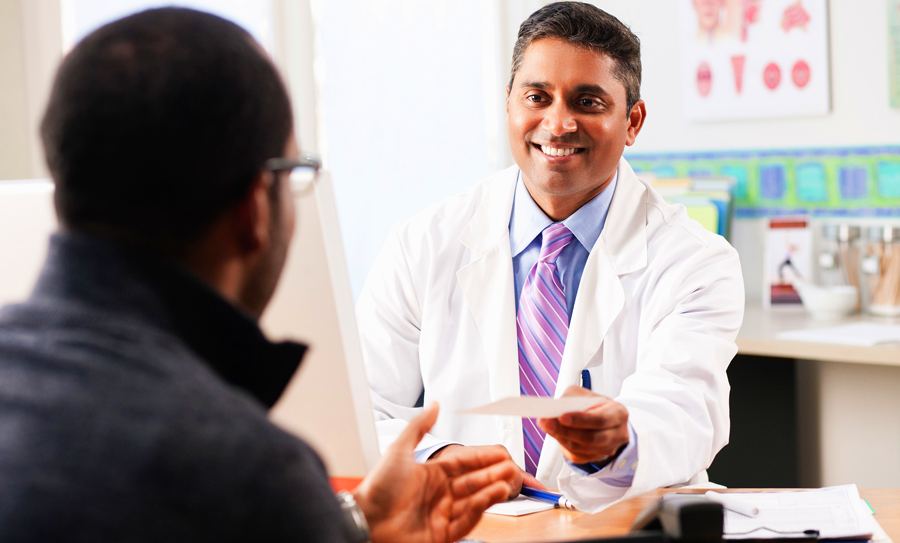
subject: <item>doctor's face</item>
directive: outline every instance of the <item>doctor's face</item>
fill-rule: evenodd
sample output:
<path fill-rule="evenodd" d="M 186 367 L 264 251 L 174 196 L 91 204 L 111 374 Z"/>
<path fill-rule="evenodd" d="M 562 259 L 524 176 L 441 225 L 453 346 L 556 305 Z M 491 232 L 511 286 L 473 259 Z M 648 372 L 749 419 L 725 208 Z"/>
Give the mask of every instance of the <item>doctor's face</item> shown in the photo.
<path fill-rule="evenodd" d="M 554 216 L 542 202 L 556 202 L 548 207 L 565 210 L 566 216 L 600 193 L 613 177 L 625 146 L 633 144 L 642 123 L 645 112 L 642 100 L 628 111 L 625 86 L 613 74 L 615 62 L 604 55 L 557 38 L 535 40 L 525 51 L 521 65 L 508 92 L 507 107 L 507 127 L 512 154 L 523 173 L 525 184 L 535 201 L 555 220 L 563 220 L 565 216 Z"/>

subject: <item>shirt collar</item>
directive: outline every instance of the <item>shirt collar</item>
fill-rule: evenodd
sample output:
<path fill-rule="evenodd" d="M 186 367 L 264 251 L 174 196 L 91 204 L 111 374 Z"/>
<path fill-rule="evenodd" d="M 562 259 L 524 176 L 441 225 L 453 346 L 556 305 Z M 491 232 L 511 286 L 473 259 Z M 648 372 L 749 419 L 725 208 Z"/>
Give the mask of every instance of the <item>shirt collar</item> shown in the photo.
<path fill-rule="evenodd" d="M 541 232 L 553 222 L 534 201 L 524 184 L 520 171 L 517 180 L 509 227 L 512 257 L 516 256 L 526 249 Z M 599 194 L 562 222 L 589 253 L 602 232 L 617 183 L 618 174 L 617 170 L 610 184 Z"/>

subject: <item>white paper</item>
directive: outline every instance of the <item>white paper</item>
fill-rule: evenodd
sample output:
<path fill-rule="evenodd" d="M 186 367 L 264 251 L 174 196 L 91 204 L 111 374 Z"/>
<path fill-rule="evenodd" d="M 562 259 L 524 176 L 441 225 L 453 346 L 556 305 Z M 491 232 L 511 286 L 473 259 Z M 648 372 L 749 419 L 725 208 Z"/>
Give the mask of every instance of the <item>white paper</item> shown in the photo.
<path fill-rule="evenodd" d="M 776 337 L 780 339 L 809 342 L 828 343 L 857 346 L 873 346 L 881 343 L 900 342 L 900 326 L 868 322 L 859 322 L 839 326 L 826 328 L 797 330 L 778 333 Z"/>
<path fill-rule="evenodd" d="M 790 537 L 802 537 L 805 530 L 819 530 L 819 539 L 869 537 L 875 532 L 871 517 L 860 512 L 860 499 L 856 485 L 846 485 L 812 490 L 780 492 L 730 493 L 727 495 L 751 504 L 759 509 L 759 515 L 751 517 L 725 509 L 723 539 L 772 539 Z"/>
<path fill-rule="evenodd" d="M 555 399 L 547 397 L 527 396 L 506 398 L 480 407 L 462 411 L 459 413 L 470 414 L 501 415 L 514 416 L 525 418 L 557 418 L 566 413 L 580 412 L 608 401 L 599 397 L 567 397 Z"/>
<path fill-rule="evenodd" d="M 891 539 L 877 521 L 874 519 L 873 514 L 867 503 L 861 499 L 859 503 L 859 508 L 860 514 L 870 519 L 870 522 L 873 529 L 873 534 L 870 543 L 893 543 Z"/>
<path fill-rule="evenodd" d="M 548 510 L 555 508 L 553 504 L 535 500 L 520 495 L 516 498 L 493 505 L 484 512 L 488 513 L 509 516 L 520 516 Z"/>

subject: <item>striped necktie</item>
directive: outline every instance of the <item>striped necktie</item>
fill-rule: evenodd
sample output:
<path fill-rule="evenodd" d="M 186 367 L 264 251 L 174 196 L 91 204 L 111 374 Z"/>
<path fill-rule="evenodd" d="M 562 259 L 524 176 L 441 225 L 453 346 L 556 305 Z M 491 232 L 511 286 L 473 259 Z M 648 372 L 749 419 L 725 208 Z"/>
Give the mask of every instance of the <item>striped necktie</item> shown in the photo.
<path fill-rule="evenodd" d="M 561 252 L 573 239 L 573 233 L 562 223 L 553 223 L 542 232 L 542 245 L 538 259 L 527 276 L 521 292 L 517 318 L 520 389 L 522 395 L 528 395 L 552 397 L 555 391 L 569 324 L 565 294 L 556 265 L 556 260 Z M 534 476 L 545 437 L 544 432 L 539 429 L 535 419 L 523 419 L 526 470 Z"/>

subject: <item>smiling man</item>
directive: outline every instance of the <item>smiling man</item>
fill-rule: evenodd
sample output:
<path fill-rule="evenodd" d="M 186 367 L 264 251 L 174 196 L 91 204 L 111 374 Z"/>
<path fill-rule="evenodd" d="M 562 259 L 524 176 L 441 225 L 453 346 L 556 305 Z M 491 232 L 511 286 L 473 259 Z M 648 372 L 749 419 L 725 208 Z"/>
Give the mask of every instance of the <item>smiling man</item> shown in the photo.
<path fill-rule="evenodd" d="M 647 115 L 640 93 L 641 68 L 639 39 L 616 18 L 586 3 L 560 2 L 541 8 L 522 24 L 514 51 L 507 103 L 507 128 L 515 165 L 395 226 L 374 266 L 357 306 L 364 350 L 382 446 L 386 446 L 429 401 L 441 401 L 445 414 L 416 448 L 419 461 L 468 457 L 488 447 L 503 447 L 521 468 L 524 485 L 558 487 L 581 509 L 595 512 L 615 501 L 659 487 L 707 482 L 705 470 L 728 440 L 729 426 L 727 366 L 736 352 L 735 339 L 743 313 L 743 286 L 737 253 L 727 242 L 688 218 L 683 207 L 668 205 L 650 185 L 637 177 L 621 153 L 636 140 Z M 518 395 L 595 397 L 596 405 L 586 411 L 543 420 L 458 414 L 462 410 Z"/>

